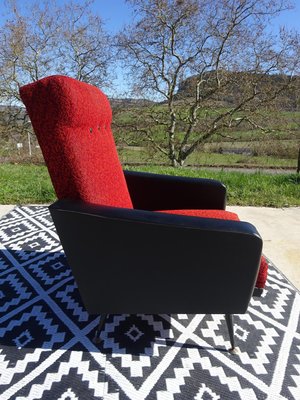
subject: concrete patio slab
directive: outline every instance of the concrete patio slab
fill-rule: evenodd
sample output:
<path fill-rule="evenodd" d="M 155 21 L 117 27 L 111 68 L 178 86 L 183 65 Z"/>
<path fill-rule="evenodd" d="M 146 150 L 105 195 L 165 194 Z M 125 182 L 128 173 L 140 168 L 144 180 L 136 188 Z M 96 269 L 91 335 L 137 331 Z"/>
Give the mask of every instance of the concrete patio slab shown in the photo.
<path fill-rule="evenodd" d="M 0 205 L 0 218 L 11 211 L 15 206 L 16 205 Z"/>
<path fill-rule="evenodd" d="M 235 212 L 239 215 L 240 219 L 251 223 L 255 226 L 262 237 L 264 242 L 263 249 L 264 253 L 296 287 L 300 290 L 300 207 L 282 208 L 243 207 L 233 206 L 228 206 L 226 210 Z M 14 208 L 14 205 L 0 205 L 0 218 Z"/>
<path fill-rule="evenodd" d="M 226 210 L 236 212 L 240 219 L 252 223 L 257 229 L 263 240 L 263 252 L 300 291 L 300 207 L 280 208 L 243 207 L 232 206 L 228 206 Z"/>

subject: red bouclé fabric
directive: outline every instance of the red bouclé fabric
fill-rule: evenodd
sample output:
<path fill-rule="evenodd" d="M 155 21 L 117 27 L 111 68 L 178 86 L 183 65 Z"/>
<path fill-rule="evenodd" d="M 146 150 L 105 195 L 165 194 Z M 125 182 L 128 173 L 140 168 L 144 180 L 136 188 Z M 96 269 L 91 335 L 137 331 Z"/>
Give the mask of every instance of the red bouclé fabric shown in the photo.
<path fill-rule="evenodd" d="M 257 278 L 256 287 L 260 288 L 264 288 L 267 279 L 268 269 L 268 265 L 266 260 L 264 256 L 262 256 L 261 259 L 260 268 L 259 273 Z"/>
<path fill-rule="evenodd" d="M 20 95 L 26 107 L 41 148 L 58 198 L 80 199 L 86 202 L 96 204 L 132 208 L 132 204 L 116 149 L 110 126 L 112 118 L 112 114 L 109 102 L 105 95 L 95 87 L 65 76 L 51 76 L 20 88 Z"/>
<path fill-rule="evenodd" d="M 238 215 L 232 212 L 221 210 L 162 210 L 162 212 L 170 214 L 177 214 L 182 215 L 199 217 L 206 218 L 211 218 L 220 219 L 240 221 Z M 266 282 L 268 269 L 268 265 L 266 260 L 264 256 L 261 257 L 260 267 L 255 287 L 264 288 Z"/>
<path fill-rule="evenodd" d="M 199 217 L 206 218 L 212 218 L 219 219 L 234 220 L 239 221 L 239 219 L 238 215 L 232 212 L 221 210 L 196 210 L 189 209 L 185 210 L 173 210 L 159 211 L 164 213 L 173 214 L 177 214 L 182 215 Z"/>

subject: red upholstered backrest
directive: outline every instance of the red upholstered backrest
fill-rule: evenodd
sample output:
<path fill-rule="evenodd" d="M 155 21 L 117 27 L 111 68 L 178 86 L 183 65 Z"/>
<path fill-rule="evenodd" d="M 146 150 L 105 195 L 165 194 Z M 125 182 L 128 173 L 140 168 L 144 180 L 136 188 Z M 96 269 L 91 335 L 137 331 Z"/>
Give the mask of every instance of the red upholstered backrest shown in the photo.
<path fill-rule="evenodd" d="M 110 127 L 112 114 L 109 102 L 105 95 L 95 87 L 65 76 L 51 76 L 20 88 L 20 95 L 26 107 L 41 148 L 58 198 L 80 199 L 89 203 L 121 207 L 132 208 L 132 204 Z"/>

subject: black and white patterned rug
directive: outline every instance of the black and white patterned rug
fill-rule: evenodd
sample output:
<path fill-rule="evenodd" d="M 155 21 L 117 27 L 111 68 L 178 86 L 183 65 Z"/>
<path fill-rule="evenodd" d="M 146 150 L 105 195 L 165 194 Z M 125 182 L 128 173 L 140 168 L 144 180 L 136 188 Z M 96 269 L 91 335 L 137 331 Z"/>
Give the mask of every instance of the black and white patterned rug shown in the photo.
<path fill-rule="evenodd" d="M 62 400 L 85 399 L 103 399 L 107 400 L 128 399 L 138 400 L 145 399 L 170 400 L 251 399 L 300 399 L 300 295 L 274 266 L 270 265 L 267 288 L 262 298 L 253 298 L 247 314 L 236 316 L 235 335 L 240 351 L 239 355 L 232 355 L 224 351 L 230 347 L 224 316 L 217 315 L 110 315 L 102 333 L 103 342 L 96 346 L 92 341 L 98 318 L 88 316 L 83 307 L 72 274 L 64 256 L 47 207 L 33 207 L 18 207 L 0 220 L 0 399 L 58 399 Z"/>

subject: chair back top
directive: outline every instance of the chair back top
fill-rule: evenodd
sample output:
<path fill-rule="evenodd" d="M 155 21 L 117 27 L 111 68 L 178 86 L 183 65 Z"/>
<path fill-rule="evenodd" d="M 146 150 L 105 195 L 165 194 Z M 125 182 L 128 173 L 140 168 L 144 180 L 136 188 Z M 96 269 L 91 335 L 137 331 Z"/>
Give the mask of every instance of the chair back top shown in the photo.
<path fill-rule="evenodd" d="M 29 115 L 47 166 L 58 198 L 80 199 L 89 203 L 119 207 L 132 208 L 132 204 L 120 162 L 111 130 L 112 111 L 108 99 L 100 90 L 93 86 L 65 76 L 56 75 L 44 78 L 20 88 L 20 94 Z"/>

